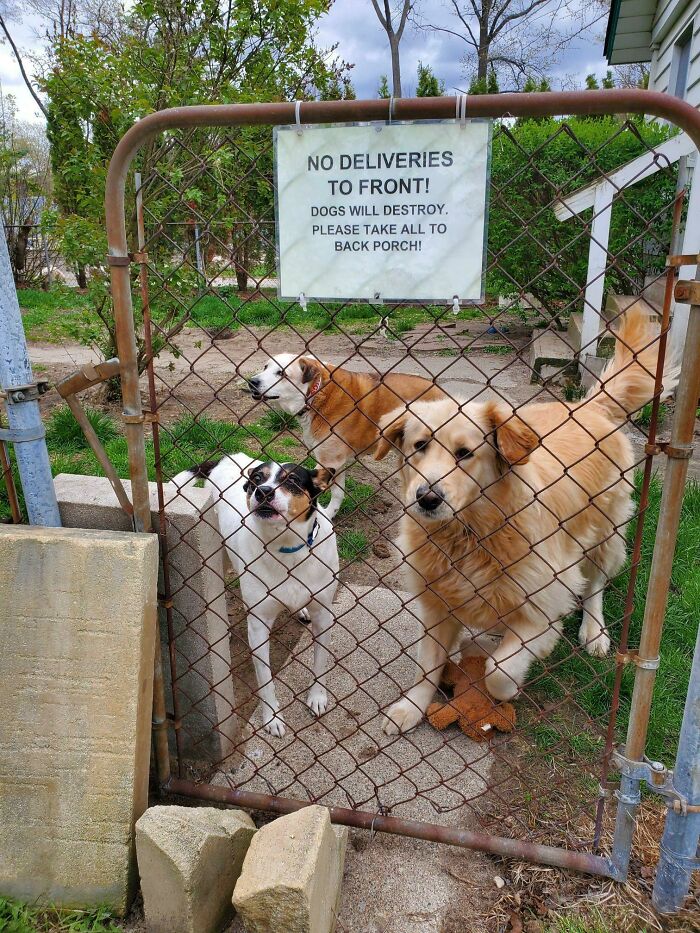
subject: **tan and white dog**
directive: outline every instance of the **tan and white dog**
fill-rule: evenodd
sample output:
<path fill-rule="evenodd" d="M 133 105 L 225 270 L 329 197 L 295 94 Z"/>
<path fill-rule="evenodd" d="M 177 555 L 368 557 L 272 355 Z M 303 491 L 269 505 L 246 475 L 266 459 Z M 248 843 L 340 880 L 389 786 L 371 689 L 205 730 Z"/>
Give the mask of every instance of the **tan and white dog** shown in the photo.
<path fill-rule="evenodd" d="M 625 527 L 633 514 L 631 471 L 634 461 L 632 445 L 620 425 L 653 397 L 657 344 L 642 309 L 635 306 L 621 321 L 615 354 L 596 387 L 578 405 L 559 402 L 526 405 L 516 411 L 502 401 L 462 403 L 452 400 L 414 404 L 411 412 L 387 417 L 376 455 L 379 460 L 394 446 L 403 456 L 402 480 L 404 508 L 398 545 L 405 557 L 413 608 L 424 626 L 415 681 L 404 697 L 388 709 L 383 729 L 389 734 L 409 730 L 420 722 L 437 688 L 445 661 L 466 634 L 475 650 L 483 633 L 502 636 L 486 661 L 486 687 L 497 700 L 510 700 L 521 690 L 533 660 L 547 658 L 561 636 L 563 619 L 582 601 L 583 613 L 579 641 L 591 655 L 604 656 L 611 643 L 603 615 L 603 592 L 606 582 L 622 568 L 626 554 Z"/>
<path fill-rule="evenodd" d="M 254 400 L 265 400 L 273 407 L 298 417 L 303 431 L 304 441 L 309 451 L 321 466 L 336 471 L 330 502 L 325 511 L 333 519 L 344 498 L 346 465 L 358 456 L 372 452 L 380 436 L 379 425 L 385 415 L 399 407 L 405 409 L 409 403 L 445 397 L 444 392 L 427 379 L 413 375 L 397 374 L 378 375 L 354 372 L 321 362 L 309 354 L 298 355 L 287 353 L 270 358 L 260 373 L 247 380 Z"/>

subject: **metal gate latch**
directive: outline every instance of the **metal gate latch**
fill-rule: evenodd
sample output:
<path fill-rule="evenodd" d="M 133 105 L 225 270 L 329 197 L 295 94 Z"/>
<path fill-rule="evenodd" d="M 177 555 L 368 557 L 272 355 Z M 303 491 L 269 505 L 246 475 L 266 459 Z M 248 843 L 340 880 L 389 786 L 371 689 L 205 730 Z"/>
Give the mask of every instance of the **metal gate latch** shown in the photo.
<path fill-rule="evenodd" d="M 697 809 L 688 805 L 687 798 L 676 789 L 673 784 L 673 771 L 668 769 L 660 762 L 651 760 L 646 757 L 640 761 L 625 758 L 624 748 L 613 750 L 612 759 L 613 764 L 623 776 L 633 780 L 646 783 L 651 791 L 666 798 L 669 806 L 676 812 L 686 815 L 689 811 L 693 812 Z"/>

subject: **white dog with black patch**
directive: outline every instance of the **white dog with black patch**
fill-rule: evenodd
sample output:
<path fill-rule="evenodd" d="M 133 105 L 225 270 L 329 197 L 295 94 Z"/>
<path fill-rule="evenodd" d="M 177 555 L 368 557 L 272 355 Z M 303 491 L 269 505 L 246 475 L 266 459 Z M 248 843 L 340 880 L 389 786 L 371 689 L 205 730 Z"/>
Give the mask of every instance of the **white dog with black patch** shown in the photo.
<path fill-rule="evenodd" d="M 276 695 L 270 664 L 270 634 L 275 621 L 284 609 L 294 612 L 309 611 L 314 642 L 313 681 L 305 702 L 317 717 L 326 711 L 328 703 L 325 679 L 331 661 L 330 637 L 333 620 L 332 605 L 338 581 L 339 560 L 335 531 L 324 510 L 318 507 L 318 497 L 332 481 L 333 472 L 322 468 L 312 470 L 290 463 L 261 462 L 240 453 L 225 456 L 217 462 L 210 461 L 175 476 L 172 482 L 181 488 L 201 478 L 219 499 L 215 506 L 221 532 L 233 567 L 239 576 L 241 597 L 247 609 L 248 636 L 256 674 L 263 726 L 272 736 L 283 737 L 285 726 Z"/>

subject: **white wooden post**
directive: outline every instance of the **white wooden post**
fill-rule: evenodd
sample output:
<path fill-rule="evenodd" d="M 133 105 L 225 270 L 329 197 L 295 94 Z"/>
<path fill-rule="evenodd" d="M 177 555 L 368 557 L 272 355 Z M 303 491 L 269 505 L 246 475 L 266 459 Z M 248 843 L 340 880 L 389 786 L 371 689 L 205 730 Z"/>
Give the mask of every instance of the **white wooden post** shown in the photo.
<path fill-rule="evenodd" d="M 608 250 L 612 205 L 615 189 L 609 181 L 603 180 L 595 187 L 586 290 L 585 293 L 582 323 L 580 363 L 585 364 L 587 355 L 595 356 L 597 352 L 597 337 L 602 328 L 602 318 L 601 314 L 608 257 Z"/>
<path fill-rule="evenodd" d="M 694 158 L 695 163 L 692 173 L 686 223 L 681 250 L 682 254 L 698 254 L 700 250 L 700 173 L 697 162 L 698 157 L 696 153 L 688 159 Z M 688 325 L 689 311 L 689 304 L 675 304 L 670 331 L 670 359 L 680 360 L 685 340 Z M 679 268 L 679 279 L 694 279 L 696 274 L 696 265 L 689 265 Z"/>

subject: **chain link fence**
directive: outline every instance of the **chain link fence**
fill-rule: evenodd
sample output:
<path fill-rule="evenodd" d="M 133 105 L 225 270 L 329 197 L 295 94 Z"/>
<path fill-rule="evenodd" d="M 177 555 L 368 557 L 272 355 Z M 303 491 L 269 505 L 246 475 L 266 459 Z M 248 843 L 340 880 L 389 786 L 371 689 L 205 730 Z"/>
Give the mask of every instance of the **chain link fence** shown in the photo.
<path fill-rule="evenodd" d="M 194 108 L 154 115 L 124 137 L 112 163 L 107 197 L 110 256 L 136 528 L 151 527 L 147 480 L 156 482 L 163 565 L 161 588 L 165 656 L 157 668 L 154 726 L 159 778 L 172 792 L 282 812 L 312 801 L 329 806 L 336 821 L 624 878 L 632 834 L 622 824 L 638 802 L 649 708 L 688 448 L 687 424 L 697 380 L 696 351 L 687 352 L 683 372 L 665 352 L 678 257 L 664 261 L 685 218 L 676 164 L 657 152 L 670 133 L 632 114 L 646 105 L 700 135 L 697 114 L 629 92 L 470 98 L 469 115 L 494 117 L 485 301 L 479 305 L 282 302 L 277 297 L 272 125 L 294 122 L 294 105 Z M 602 278 L 607 296 L 594 341 L 581 346 L 594 208 L 557 221 L 555 211 L 588 185 L 610 179 L 621 164 L 646 156 L 649 170 L 638 185 L 616 188 Z M 666 549 L 649 576 L 639 574 L 653 472 L 664 453 L 666 481 L 657 535 Z M 386 119 L 386 101 L 302 104 L 302 123 Z M 394 101 L 396 119 L 450 118 L 455 101 Z M 127 171 L 140 142 L 158 133 L 158 159 L 132 189 Z M 547 113 L 585 115 L 548 122 Z"/>

